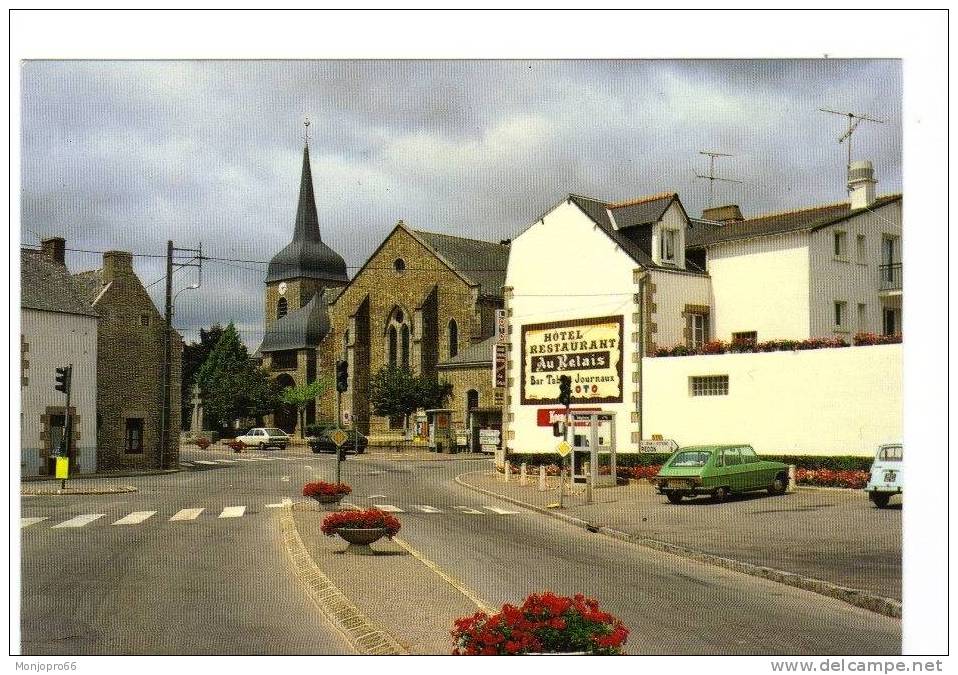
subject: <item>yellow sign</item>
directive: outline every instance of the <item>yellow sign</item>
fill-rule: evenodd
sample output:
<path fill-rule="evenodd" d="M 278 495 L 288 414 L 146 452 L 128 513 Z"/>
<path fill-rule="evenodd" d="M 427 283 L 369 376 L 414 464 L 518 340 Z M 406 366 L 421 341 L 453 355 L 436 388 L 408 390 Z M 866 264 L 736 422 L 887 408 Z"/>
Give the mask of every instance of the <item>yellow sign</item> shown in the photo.
<path fill-rule="evenodd" d="M 563 439 L 556 447 L 556 451 L 560 456 L 564 458 L 570 453 L 572 449 L 568 442 Z"/>
<path fill-rule="evenodd" d="M 330 440 L 338 447 L 342 446 L 348 439 L 348 435 L 343 431 L 341 429 L 337 429 L 329 435 Z"/>
<path fill-rule="evenodd" d="M 67 479 L 69 476 L 69 457 L 56 456 L 55 477 L 58 479 Z"/>
<path fill-rule="evenodd" d="M 559 379 L 563 374 L 571 377 L 572 404 L 622 402 L 623 352 L 623 318 L 622 315 L 523 325 L 521 339 L 521 405 L 554 404 L 559 394 Z"/>

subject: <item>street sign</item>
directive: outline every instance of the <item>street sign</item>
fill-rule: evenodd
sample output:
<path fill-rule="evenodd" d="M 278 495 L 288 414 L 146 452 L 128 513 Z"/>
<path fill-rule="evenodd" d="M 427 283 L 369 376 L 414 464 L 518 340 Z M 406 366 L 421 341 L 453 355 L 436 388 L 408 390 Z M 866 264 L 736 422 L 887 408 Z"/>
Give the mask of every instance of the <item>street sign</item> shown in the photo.
<path fill-rule="evenodd" d="M 648 440 L 642 440 L 640 444 L 640 452 L 657 453 L 670 453 L 674 452 L 678 449 L 678 445 L 674 440 L 668 439 L 664 440 L 660 439 Z"/>
<path fill-rule="evenodd" d="M 495 335 L 496 339 L 495 342 L 500 343 L 508 342 L 508 330 L 506 318 L 506 310 L 497 308 L 496 313 Z"/>
<path fill-rule="evenodd" d="M 556 452 L 563 458 L 567 456 L 572 450 L 572 448 L 567 441 L 564 440 L 557 444 L 556 448 Z"/>
<path fill-rule="evenodd" d="M 337 448 L 343 445 L 348 439 L 348 436 L 342 429 L 337 429 L 328 435 L 330 440 L 335 444 Z"/>
<path fill-rule="evenodd" d="M 497 388 L 505 387 L 507 383 L 507 365 L 508 345 L 505 343 L 495 343 L 493 346 L 493 386 Z"/>
<path fill-rule="evenodd" d="M 350 426 L 352 419 L 351 413 L 348 409 L 344 409 L 341 414 L 342 418 L 342 424 L 346 426 Z"/>
<path fill-rule="evenodd" d="M 497 429 L 479 429 L 479 441 L 480 445 L 499 445 L 501 436 L 501 431 Z"/>
<path fill-rule="evenodd" d="M 464 446 L 468 445 L 468 432 L 465 430 L 456 430 L 455 434 L 457 446 Z"/>
<path fill-rule="evenodd" d="M 65 479 L 69 478 L 69 458 L 64 456 L 56 456 L 55 474 L 55 478 L 60 479 Z"/>

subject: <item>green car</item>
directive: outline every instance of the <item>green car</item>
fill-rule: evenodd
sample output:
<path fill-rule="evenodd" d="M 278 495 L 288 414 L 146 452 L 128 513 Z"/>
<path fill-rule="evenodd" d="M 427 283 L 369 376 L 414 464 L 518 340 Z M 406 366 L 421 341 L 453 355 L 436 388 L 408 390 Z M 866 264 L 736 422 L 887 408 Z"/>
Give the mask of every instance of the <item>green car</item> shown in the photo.
<path fill-rule="evenodd" d="M 756 454 L 753 448 L 747 445 L 708 445 L 681 448 L 671 456 L 651 482 L 656 485 L 659 493 L 665 495 L 671 503 L 678 504 L 685 496 L 709 495 L 720 501 L 727 499 L 730 494 L 761 490 L 766 490 L 772 494 L 782 494 L 787 490 L 789 479 L 789 466 L 780 462 L 762 460 Z"/>

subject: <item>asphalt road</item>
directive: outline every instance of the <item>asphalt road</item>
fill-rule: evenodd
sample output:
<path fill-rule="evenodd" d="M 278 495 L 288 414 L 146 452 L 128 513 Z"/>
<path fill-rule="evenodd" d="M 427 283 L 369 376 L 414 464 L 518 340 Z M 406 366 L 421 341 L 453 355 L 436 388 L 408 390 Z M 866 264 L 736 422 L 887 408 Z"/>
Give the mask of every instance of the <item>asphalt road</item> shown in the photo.
<path fill-rule="evenodd" d="M 23 499 L 23 517 L 47 517 L 23 529 L 22 637 L 24 653 L 225 654 L 343 653 L 350 649 L 311 604 L 290 572 L 279 538 L 277 510 L 266 505 L 297 496 L 304 480 L 332 477 L 332 457 L 287 454 L 288 459 L 204 465 L 172 476 L 122 479 L 141 491 L 119 496 Z M 519 601 L 532 591 L 591 594 L 630 627 L 629 652 L 653 654 L 887 654 L 900 652 L 901 622 L 821 596 L 619 542 L 455 485 L 454 475 L 484 466 L 478 461 L 391 462 L 366 458 L 345 463 L 342 478 L 353 485 L 352 504 L 393 508 L 403 524 L 402 537 L 491 605 Z M 87 512 L 107 515 L 80 528 L 55 528 L 51 526 Z M 111 525 L 133 511 L 157 511 L 138 524 Z M 180 509 L 205 508 L 194 520 L 168 521 Z M 219 518 L 224 507 L 246 505 L 242 517 Z M 230 458 L 196 451 L 192 457 Z"/>

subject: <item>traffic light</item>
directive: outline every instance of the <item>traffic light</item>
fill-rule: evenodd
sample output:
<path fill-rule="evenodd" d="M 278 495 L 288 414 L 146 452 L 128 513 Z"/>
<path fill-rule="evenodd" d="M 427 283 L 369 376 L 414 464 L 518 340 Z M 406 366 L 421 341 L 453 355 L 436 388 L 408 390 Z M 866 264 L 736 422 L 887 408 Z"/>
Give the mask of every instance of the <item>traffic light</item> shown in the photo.
<path fill-rule="evenodd" d="M 559 387 L 560 391 L 558 399 L 559 403 L 568 407 L 571 403 L 571 377 L 567 375 L 561 375 L 559 379 Z"/>
<path fill-rule="evenodd" d="M 71 389 L 72 371 L 72 365 L 70 366 L 60 367 L 56 368 L 56 380 L 55 389 L 64 393 L 69 393 Z"/>
<path fill-rule="evenodd" d="M 342 393 L 348 390 L 348 365 L 347 361 L 343 360 L 336 363 L 336 388 L 338 392 Z"/>

